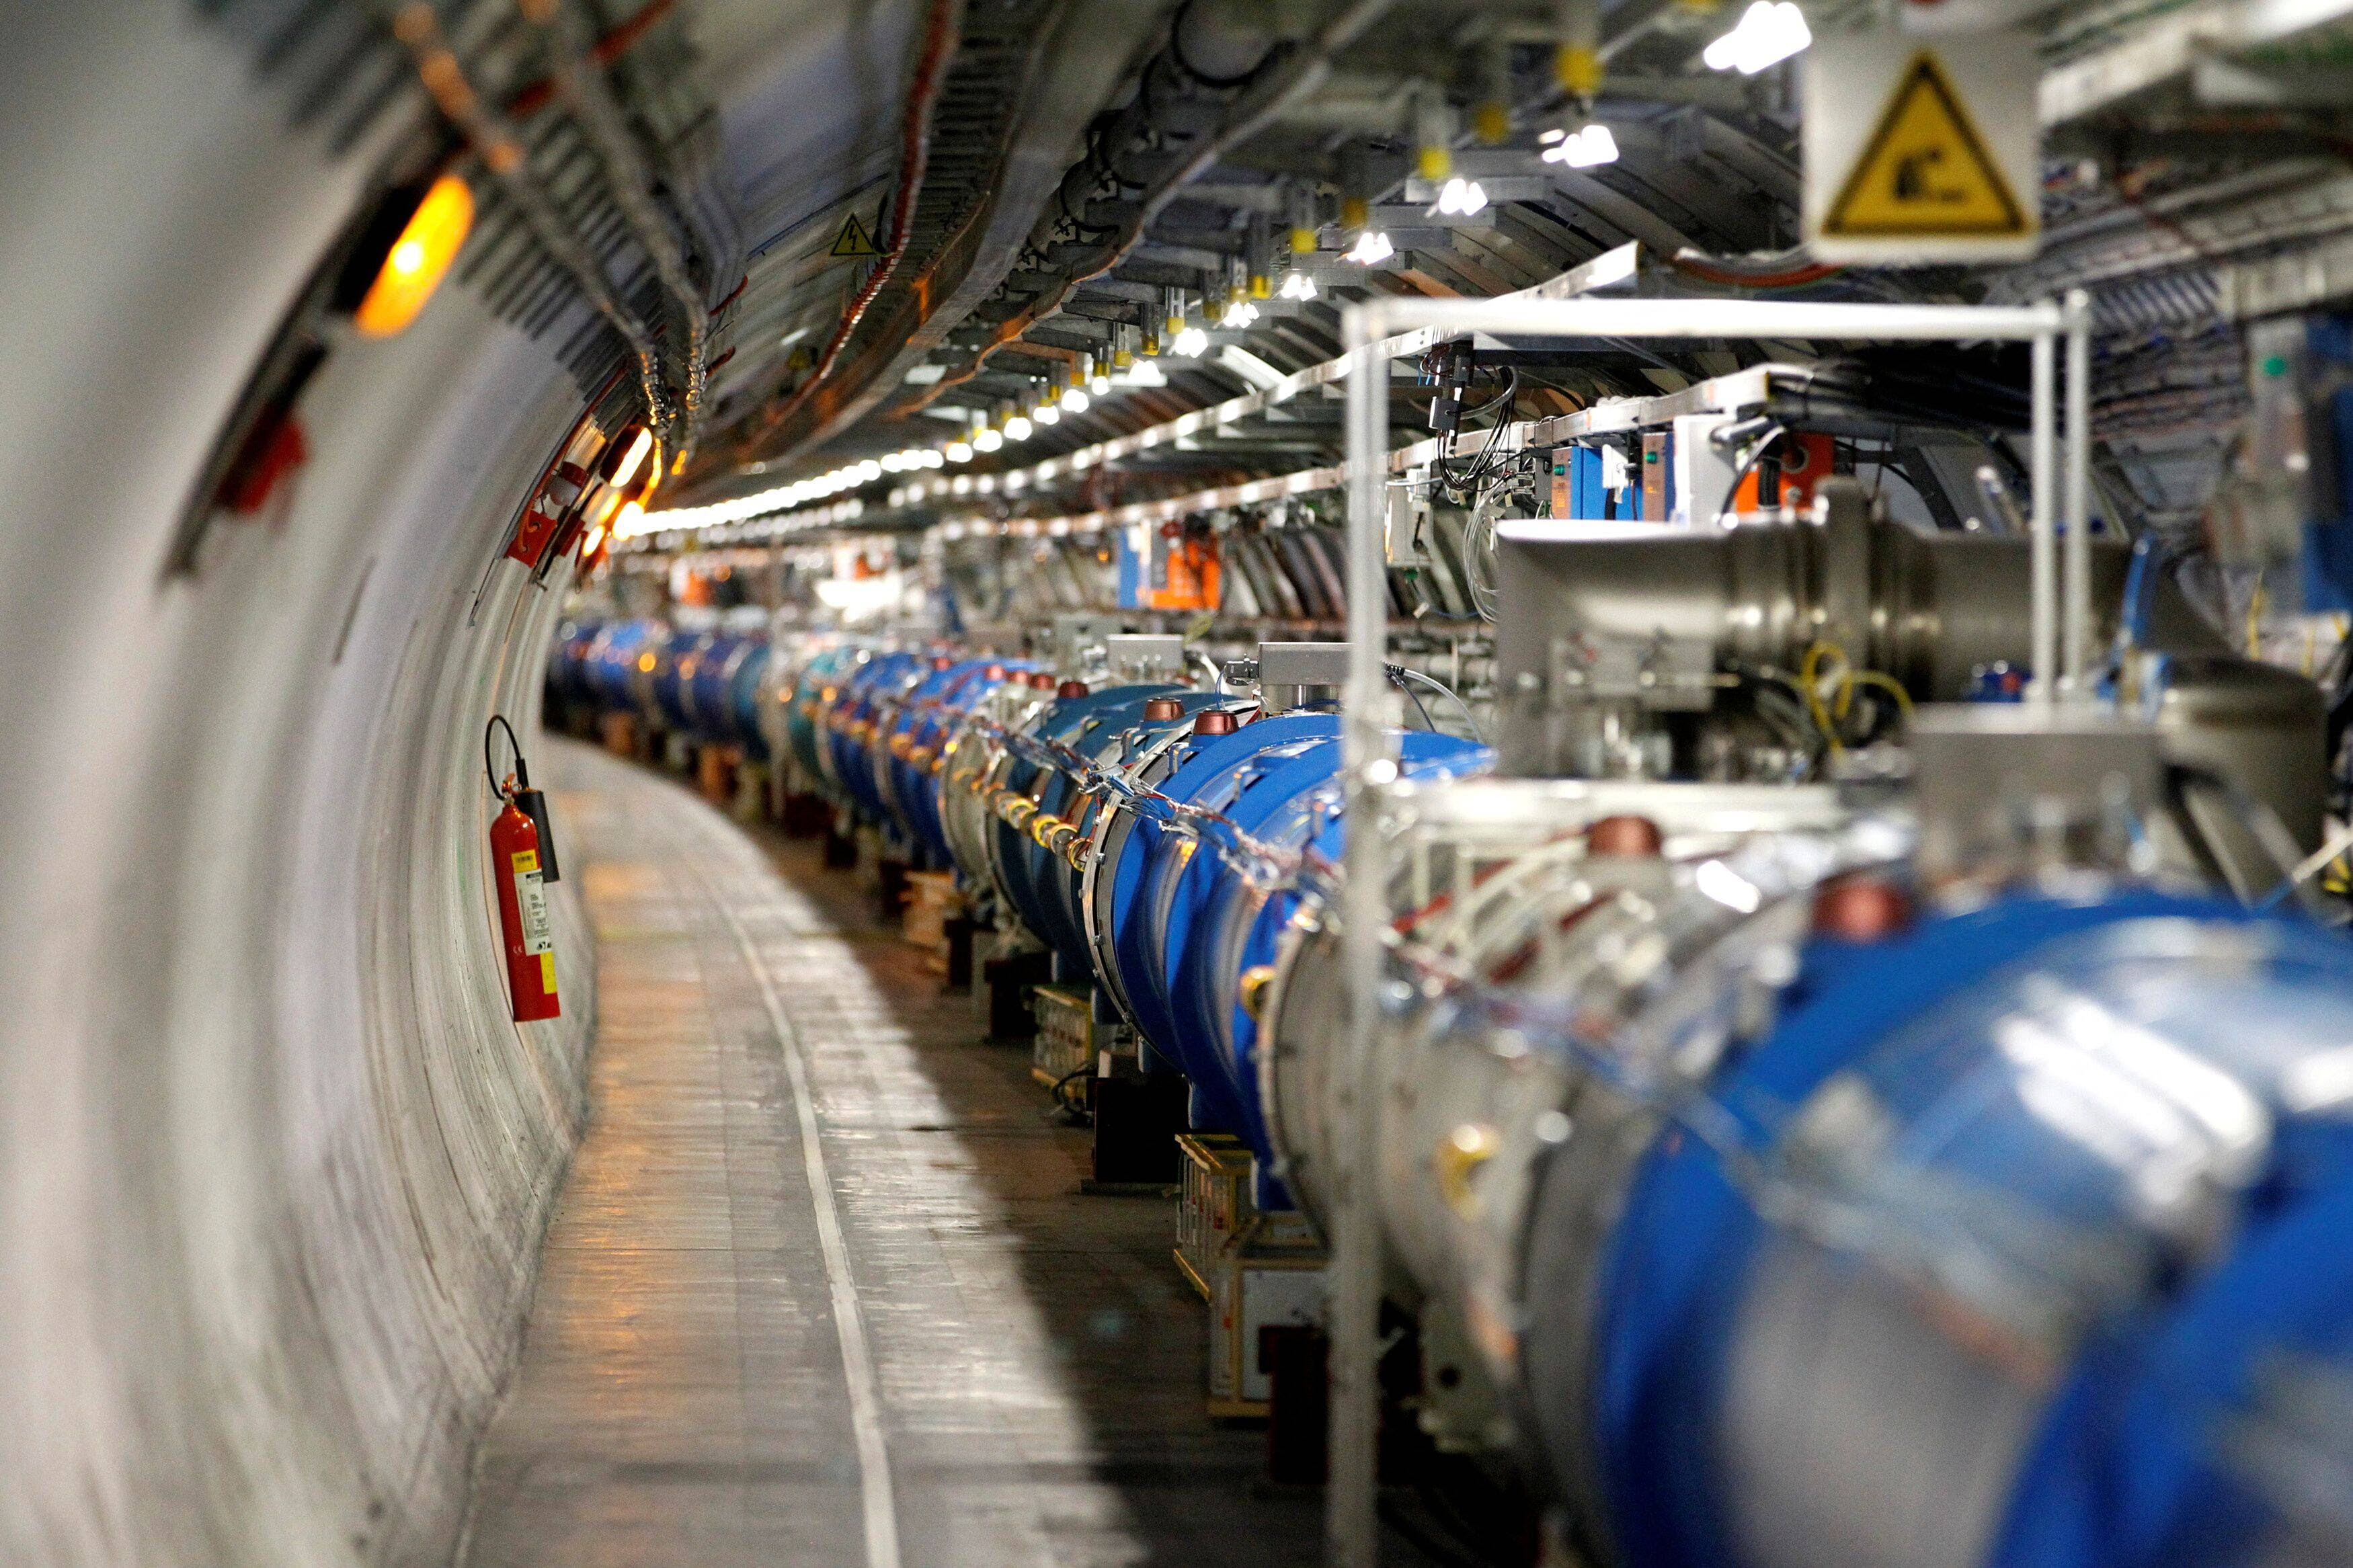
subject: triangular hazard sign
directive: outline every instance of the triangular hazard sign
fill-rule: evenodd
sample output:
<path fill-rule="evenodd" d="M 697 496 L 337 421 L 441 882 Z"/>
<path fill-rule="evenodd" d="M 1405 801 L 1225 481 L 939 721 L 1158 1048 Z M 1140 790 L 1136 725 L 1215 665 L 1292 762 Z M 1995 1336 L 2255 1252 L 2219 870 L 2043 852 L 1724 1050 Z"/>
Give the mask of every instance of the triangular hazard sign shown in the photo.
<path fill-rule="evenodd" d="M 1900 77 L 1874 129 L 1821 224 L 1822 235 L 1842 238 L 1896 237 L 1918 236 L 2021 238 L 2033 232 L 2029 217 L 1978 132 L 1962 100 L 1932 52 L 1919 52 Z"/>
<path fill-rule="evenodd" d="M 830 248 L 829 255 L 836 258 L 866 258 L 878 257 L 881 254 L 872 237 L 861 223 L 855 212 L 848 215 Z"/>

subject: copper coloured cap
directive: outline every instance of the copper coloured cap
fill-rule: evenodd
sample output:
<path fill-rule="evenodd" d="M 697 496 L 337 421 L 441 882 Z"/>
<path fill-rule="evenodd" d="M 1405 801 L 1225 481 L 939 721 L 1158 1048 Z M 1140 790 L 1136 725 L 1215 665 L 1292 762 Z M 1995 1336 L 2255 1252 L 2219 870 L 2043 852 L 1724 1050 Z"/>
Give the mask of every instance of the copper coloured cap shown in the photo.
<path fill-rule="evenodd" d="M 934 656 L 931 662 L 932 668 L 935 671 L 944 671 L 951 668 L 955 661 L 950 656 L 943 654 Z"/>
<path fill-rule="evenodd" d="M 1195 716 L 1194 733 L 1202 736 L 1215 736 L 1233 733 L 1238 727 L 1234 713 L 1222 710 L 1210 709 L 1202 710 Z"/>
<path fill-rule="evenodd" d="M 1656 857 L 1661 853 L 1663 840 L 1660 827 L 1648 817 L 1632 815 L 1617 815 L 1601 818 L 1591 825 L 1588 836 L 1588 854 L 1628 858 Z"/>
<path fill-rule="evenodd" d="M 1064 700 L 1088 696 L 1089 689 L 1085 682 L 1074 679 L 1067 679 L 1060 682 L 1056 691 L 1057 698 Z"/>
<path fill-rule="evenodd" d="M 1043 671 L 1030 671 L 1027 679 L 1029 686 L 1035 689 L 1043 690 L 1051 690 L 1055 684 L 1054 679 L 1050 673 Z"/>
<path fill-rule="evenodd" d="M 1883 875 L 1860 871 L 1833 878 L 1816 889 L 1811 923 L 1817 935 L 1853 942 L 1869 942 L 1885 940 L 1910 926 L 1914 914 L 1913 901 L 1907 890 Z"/>
<path fill-rule="evenodd" d="M 1177 698 L 1161 697 L 1148 700 L 1142 710 L 1145 721 L 1157 722 L 1173 721 L 1183 717 L 1183 704 Z"/>

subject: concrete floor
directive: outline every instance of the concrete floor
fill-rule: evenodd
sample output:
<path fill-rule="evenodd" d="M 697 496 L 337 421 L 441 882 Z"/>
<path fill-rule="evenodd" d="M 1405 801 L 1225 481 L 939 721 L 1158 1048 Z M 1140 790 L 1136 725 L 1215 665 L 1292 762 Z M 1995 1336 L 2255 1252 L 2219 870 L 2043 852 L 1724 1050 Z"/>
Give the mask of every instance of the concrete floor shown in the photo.
<path fill-rule="evenodd" d="M 675 783 L 570 744 L 549 745 L 566 875 L 580 879 L 596 933 L 599 973 L 592 1121 L 554 1219 L 521 1371 L 482 1447 L 465 1559 L 474 1568 L 617 1565 L 1179 1564 L 1308 1564 L 1319 1559 L 1320 1498 L 1265 1494 L 1260 1432 L 1216 1428 L 1202 1415 L 1203 1309 L 1171 1264 L 1174 1211 L 1167 1200 L 1079 1196 L 1087 1135 L 1050 1123 L 1021 1052 L 982 1045 L 969 998 L 946 997 L 913 952 L 874 921 L 863 882 L 818 869 L 815 850 L 738 828 Z"/>

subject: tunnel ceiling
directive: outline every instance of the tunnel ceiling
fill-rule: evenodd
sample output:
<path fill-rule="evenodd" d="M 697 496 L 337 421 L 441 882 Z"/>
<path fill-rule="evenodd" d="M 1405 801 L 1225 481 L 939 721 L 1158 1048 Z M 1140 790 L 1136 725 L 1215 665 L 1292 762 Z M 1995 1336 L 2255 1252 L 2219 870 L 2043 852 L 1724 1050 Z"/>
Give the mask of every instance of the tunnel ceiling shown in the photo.
<path fill-rule="evenodd" d="M 1632 240 L 1650 287 L 1684 294 L 2021 300 L 2088 287 L 2102 315 L 2104 478 L 2147 523 L 2187 525 L 2221 455 L 2207 431 L 2237 411 L 2236 336 L 2216 304 L 2232 268 L 2342 232 L 2353 212 L 2334 114 L 2310 94 L 2237 104 L 2191 70 L 2225 6 L 2140 0 L 2064 5 L 1953 0 L 1947 14 L 2032 26 L 2043 39 L 2046 242 L 2035 263 L 2009 269 L 1828 268 L 1799 246 L 1797 77 L 1709 70 L 1700 57 L 1732 9 L 1687 0 L 1619 0 L 1586 11 L 1607 70 L 1589 103 L 1561 87 L 1556 55 L 1577 5 L 1163 0 L 1111 7 L 1062 0 L 877 0 L 871 3 L 306 5 L 248 2 L 216 14 L 249 41 L 260 71 L 288 81 L 294 119 L 342 145 L 390 144 L 385 178 L 452 162 L 472 172 L 485 211 L 460 272 L 510 323 L 547 339 L 586 393 L 655 410 L 670 479 L 657 509 L 773 494 L 787 481 L 899 449 L 933 447 L 1155 335 L 1172 304 L 1197 316 L 1312 226 L 1314 300 L 1260 299 L 1250 330 L 1212 332 L 1208 353 L 1159 360 L 1166 384 L 1100 399 L 1020 448 L 1026 463 L 1168 420 L 1335 354 L 1339 309 L 1371 293 L 1488 295 L 1530 286 Z M 1127 465 L 1117 481 L 1139 496 L 1329 461 L 1337 426 L 1298 410 L 1210 453 L 1171 449 Z M 1671 388 L 1776 349 L 1729 343 L 1658 353 L 1594 344 L 1573 373 L 1529 373 L 1521 394 L 1529 413 L 1567 412 L 1599 395 Z M 2225 58 L 2256 72 L 2327 57 L 2347 36 L 2325 6 Z M 1493 192 L 1486 212 L 1440 217 L 1412 165 L 1431 142 Z M 1611 129 L 1620 156 L 1592 168 L 1543 161 L 1548 137 L 1588 116 Z M 1342 260 L 1358 200 L 1397 251 L 1372 268 Z M 1818 31 L 1862 23 L 1873 5 L 1810 6 Z M 871 527 L 889 487 L 865 489 Z"/>

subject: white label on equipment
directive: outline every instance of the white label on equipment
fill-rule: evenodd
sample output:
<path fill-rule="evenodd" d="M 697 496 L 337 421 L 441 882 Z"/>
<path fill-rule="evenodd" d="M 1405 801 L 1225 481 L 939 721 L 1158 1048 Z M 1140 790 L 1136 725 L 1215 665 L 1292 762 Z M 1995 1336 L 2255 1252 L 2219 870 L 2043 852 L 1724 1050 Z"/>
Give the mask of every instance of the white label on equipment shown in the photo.
<path fill-rule="evenodd" d="M 1622 448 L 1613 443 L 1604 443 L 1600 449 L 1601 481 L 1604 489 L 1613 494 L 1625 490 L 1630 481 L 1628 460 Z"/>
<path fill-rule="evenodd" d="M 552 952 L 553 944 L 551 925 L 540 870 L 516 872 L 514 879 L 526 955 L 538 955 Z"/>

